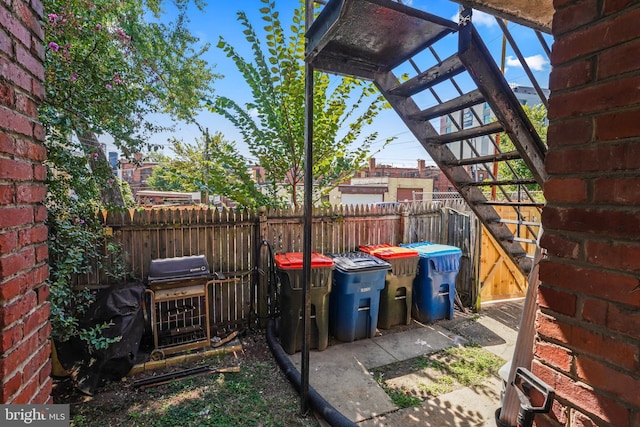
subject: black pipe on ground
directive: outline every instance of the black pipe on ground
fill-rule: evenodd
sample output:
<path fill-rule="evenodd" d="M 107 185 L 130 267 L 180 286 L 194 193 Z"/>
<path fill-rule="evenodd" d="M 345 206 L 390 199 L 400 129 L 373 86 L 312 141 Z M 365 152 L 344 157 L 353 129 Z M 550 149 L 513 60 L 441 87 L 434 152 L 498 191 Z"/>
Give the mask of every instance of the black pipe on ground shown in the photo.
<path fill-rule="evenodd" d="M 301 375 L 290 360 L 275 337 L 275 320 L 269 319 L 267 326 L 266 338 L 270 349 L 282 371 L 292 384 L 299 394 L 301 390 Z M 311 387 L 309 387 L 309 399 L 311 408 L 321 415 L 332 427 L 356 427 L 356 424 L 339 412 L 316 391 Z"/>

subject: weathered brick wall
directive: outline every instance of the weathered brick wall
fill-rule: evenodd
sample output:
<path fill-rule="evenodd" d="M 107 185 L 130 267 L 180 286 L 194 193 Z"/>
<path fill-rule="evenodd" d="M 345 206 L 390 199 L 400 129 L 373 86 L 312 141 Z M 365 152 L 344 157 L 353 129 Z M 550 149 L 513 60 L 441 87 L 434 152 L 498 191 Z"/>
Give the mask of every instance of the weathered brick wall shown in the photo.
<path fill-rule="evenodd" d="M 544 190 L 548 202 L 543 213 L 544 236 L 541 244 L 548 250 L 549 259 L 541 265 L 540 311 L 537 320 L 538 339 L 535 349 L 534 372 L 557 390 L 557 400 L 551 416 L 538 418 L 537 425 L 640 427 L 640 413 L 640 202 L 640 2 L 628 0 L 554 0 L 556 13 L 554 17 L 550 108 L 549 149 L 546 165 L 550 178 Z"/>
<path fill-rule="evenodd" d="M 37 107 L 44 97 L 43 81 L 44 75 L 43 61 L 44 53 L 43 31 L 39 23 L 42 18 L 42 6 L 39 0 L 14 0 L 0 3 L 0 398 L 0 403 L 46 403 L 50 401 L 51 386 L 49 357 L 50 353 L 47 294 L 49 289 L 44 283 L 48 273 L 45 218 L 46 211 L 42 203 L 46 190 L 43 182 L 45 178 L 43 136 L 43 130 L 37 121 Z"/>

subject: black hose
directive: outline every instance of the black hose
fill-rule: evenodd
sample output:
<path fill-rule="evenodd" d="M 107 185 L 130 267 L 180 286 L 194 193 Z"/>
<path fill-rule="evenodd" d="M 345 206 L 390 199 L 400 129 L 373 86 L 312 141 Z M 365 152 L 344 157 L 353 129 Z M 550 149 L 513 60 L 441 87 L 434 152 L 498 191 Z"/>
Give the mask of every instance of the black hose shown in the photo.
<path fill-rule="evenodd" d="M 269 319 L 267 326 L 266 338 L 270 349 L 282 371 L 292 384 L 299 394 L 301 390 L 301 375 L 290 360 L 275 337 L 275 328 L 273 319 Z M 356 424 L 339 412 L 318 393 L 313 387 L 309 387 L 309 400 L 312 408 L 318 413 L 333 427 L 356 427 Z"/>
<path fill-rule="evenodd" d="M 269 262 L 267 280 L 267 295 L 265 295 L 265 303 L 267 307 L 267 318 L 276 318 L 280 315 L 279 311 L 280 307 L 279 300 L 279 278 L 275 266 L 275 261 L 273 251 L 271 246 L 267 240 L 262 240 L 261 245 L 267 247 L 269 256 Z"/>

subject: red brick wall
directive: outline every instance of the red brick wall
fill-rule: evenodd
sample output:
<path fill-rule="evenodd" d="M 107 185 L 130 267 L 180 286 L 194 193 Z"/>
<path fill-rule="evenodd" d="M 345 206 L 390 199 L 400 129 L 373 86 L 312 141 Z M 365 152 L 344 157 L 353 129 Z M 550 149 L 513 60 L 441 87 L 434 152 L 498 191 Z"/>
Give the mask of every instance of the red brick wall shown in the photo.
<path fill-rule="evenodd" d="M 37 121 L 37 107 L 44 95 L 43 82 L 44 74 L 43 61 L 44 51 L 43 32 L 39 22 L 42 18 L 42 3 L 38 0 L 14 0 L 0 3 L 0 312 L 0 403 L 46 403 L 50 401 L 51 386 L 49 358 L 50 354 L 48 317 L 49 309 L 47 301 L 48 288 L 44 283 L 48 274 L 45 218 L 46 211 L 42 203 L 46 192 L 44 181 L 46 172 L 42 162 L 46 156 L 42 142 L 45 133 Z"/>
<path fill-rule="evenodd" d="M 554 0 L 556 11 L 553 23 L 554 42 L 551 60 L 553 69 L 550 80 L 551 96 L 549 110 L 550 127 L 548 132 L 549 152 L 545 163 L 551 179 L 544 185 L 547 202 L 542 219 L 545 232 L 542 243 L 550 256 L 541 266 L 540 311 L 536 322 L 538 338 L 535 350 L 534 372 L 557 390 L 557 402 L 550 417 L 538 419 L 538 425 L 640 427 L 640 169 L 640 2 L 628 0 Z"/>

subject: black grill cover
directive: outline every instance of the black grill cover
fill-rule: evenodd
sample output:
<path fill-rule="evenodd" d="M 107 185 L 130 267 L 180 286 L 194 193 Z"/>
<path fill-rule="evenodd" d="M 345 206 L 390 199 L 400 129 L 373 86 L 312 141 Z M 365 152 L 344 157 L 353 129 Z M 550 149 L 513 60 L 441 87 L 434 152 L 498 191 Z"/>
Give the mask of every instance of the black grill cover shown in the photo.
<path fill-rule="evenodd" d="M 189 256 L 170 258 L 156 259 L 151 261 L 149 269 L 148 282 L 163 281 L 168 281 L 178 279 L 187 279 L 205 277 L 209 276 L 210 272 L 208 263 L 204 255 Z"/>
<path fill-rule="evenodd" d="M 79 321 L 81 327 L 89 328 L 105 322 L 111 325 L 102 332 L 104 336 L 110 338 L 121 337 L 120 341 L 111 344 L 107 349 L 97 350 L 90 348 L 87 343 L 76 336 L 65 342 L 55 342 L 56 348 L 61 363 L 64 368 L 71 371 L 76 388 L 86 394 L 91 395 L 102 382 L 119 380 L 127 374 L 134 365 L 144 331 L 144 319 L 142 305 L 142 297 L 146 288 L 139 282 L 130 282 L 99 291 L 95 302 L 90 306 L 85 314 Z"/>

